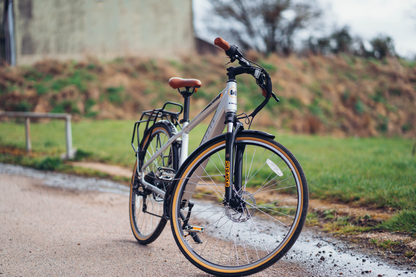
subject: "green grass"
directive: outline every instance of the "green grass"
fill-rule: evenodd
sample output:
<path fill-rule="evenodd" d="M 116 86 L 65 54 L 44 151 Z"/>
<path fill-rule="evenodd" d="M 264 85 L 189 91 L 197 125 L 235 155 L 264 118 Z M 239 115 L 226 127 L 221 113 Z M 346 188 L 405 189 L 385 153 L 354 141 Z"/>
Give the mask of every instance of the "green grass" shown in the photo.
<path fill-rule="evenodd" d="M 73 146 L 88 154 L 88 158 L 91 160 L 101 161 L 112 164 L 116 164 L 132 168 L 135 158 L 131 145 L 131 138 L 133 129 L 134 121 L 119 121 L 115 120 L 93 121 L 85 120 L 77 123 L 72 122 L 72 134 Z M 54 120 L 47 124 L 41 123 L 31 123 L 31 141 L 33 151 L 38 152 L 47 153 L 51 155 L 57 155 L 66 152 L 65 129 L 65 125 L 64 121 Z M 8 145 L 20 148 L 25 150 L 25 129 L 24 122 L 18 123 L 4 122 L 0 124 L 0 145 Z M 190 151 L 194 150 L 199 144 L 204 133 L 204 126 L 200 126 L 189 134 L 195 138 L 190 143 Z"/>
<path fill-rule="evenodd" d="M 406 232 L 411 233 L 416 236 L 416 209 L 412 209 L 414 210 L 403 210 L 396 214 L 388 221 L 382 223 L 378 226 L 381 230 L 382 229 L 388 230 L 394 232 Z"/>
<path fill-rule="evenodd" d="M 415 208 L 416 198 L 416 158 L 411 155 L 413 141 L 399 138 L 362 138 L 358 139 L 352 138 L 339 139 L 330 137 L 277 135 L 276 139 L 293 152 L 302 165 L 306 175 L 312 197 L 340 201 L 346 203 L 354 203 L 370 205 L 377 207 L 389 207 L 399 209 Z"/>
<path fill-rule="evenodd" d="M 288 148 L 297 158 L 301 164 L 307 177 L 311 197 L 359 205 L 371 206 L 381 208 L 392 208 L 402 212 L 398 214 L 379 228 L 393 231 L 398 230 L 414 233 L 414 227 L 416 208 L 416 157 L 411 155 L 414 142 L 410 140 L 399 138 L 339 138 L 296 135 L 282 135 L 273 130 L 268 132 L 276 134 L 276 140 Z M 135 157 L 130 144 L 134 121 L 93 121 L 72 122 L 73 145 L 82 151 L 82 158 L 130 167 L 132 167 Z M 64 122 L 56 120 L 49 123 L 31 123 L 32 149 L 37 152 L 42 152 L 54 156 L 65 152 L 65 126 Z M 2 122 L 0 126 L 0 145 L 9 145 L 25 149 L 24 123 Z M 190 153 L 197 147 L 207 127 L 202 125 L 190 133 Z M 48 161 L 44 161 L 47 167 Z"/>
<path fill-rule="evenodd" d="M 372 239 L 371 238 L 370 243 L 374 244 L 379 247 L 383 248 L 385 250 L 392 248 L 392 247 L 401 245 L 401 242 L 388 240 L 380 241 L 379 241 L 376 239 Z"/>

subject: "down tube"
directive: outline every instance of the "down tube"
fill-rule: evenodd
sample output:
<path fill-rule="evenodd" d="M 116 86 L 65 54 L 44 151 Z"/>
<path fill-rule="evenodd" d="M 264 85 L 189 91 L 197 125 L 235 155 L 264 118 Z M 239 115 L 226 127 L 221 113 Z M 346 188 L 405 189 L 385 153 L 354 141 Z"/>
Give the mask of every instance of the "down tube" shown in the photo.
<path fill-rule="evenodd" d="M 201 142 L 201 145 L 206 142 L 210 139 L 221 134 L 225 127 L 225 109 L 229 99 L 225 89 L 221 95 L 223 96 L 219 105 L 213 117 L 203 138 Z M 183 195 L 182 201 L 187 202 L 192 195 L 194 190 L 196 187 L 196 183 L 194 184 L 188 184 L 188 189 Z M 202 163 L 195 171 L 196 176 L 201 176 L 204 170 L 208 160 Z"/>

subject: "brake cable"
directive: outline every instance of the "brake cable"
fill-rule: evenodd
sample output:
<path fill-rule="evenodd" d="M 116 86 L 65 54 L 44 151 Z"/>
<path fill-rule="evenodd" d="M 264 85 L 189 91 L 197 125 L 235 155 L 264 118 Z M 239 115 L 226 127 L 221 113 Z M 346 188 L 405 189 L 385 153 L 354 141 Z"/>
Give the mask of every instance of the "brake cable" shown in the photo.
<path fill-rule="evenodd" d="M 265 98 L 261 104 L 250 114 L 246 117 L 251 117 L 250 124 L 250 126 L 252 122 L 259 111 L 262 110 L 269 101 L 272 96 L 277 102 L 281 102 L 280 101 L 273 92 L 272 89 L 272 82 L 270 76 L 266 70 L 263 67 L 256 63 L 242 56 L 242 54 L 238 52 L 241 56 L 242 57 L 237 58 L 240 62 L 240 58 L 244 59 L 244 63 L 248 61 L 251 67 L 255 68 L 253 76 L 256 80 L 257 85 L 261 88 L 263 92 L 266 92 L 266 95 L 262 94 Z"/>

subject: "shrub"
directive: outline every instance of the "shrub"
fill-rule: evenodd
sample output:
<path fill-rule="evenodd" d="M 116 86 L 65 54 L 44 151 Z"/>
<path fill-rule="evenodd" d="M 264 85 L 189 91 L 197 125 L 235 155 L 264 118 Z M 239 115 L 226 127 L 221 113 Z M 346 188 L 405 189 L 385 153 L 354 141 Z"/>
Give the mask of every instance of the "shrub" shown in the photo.
<path fill-rule="evenodd" d="M 122 92 L 124 92 L 124 87 L 122 86 L 118 86 L 120 87 L 111 87 L 107 88 L 108 97 L 109 101 L 113 103 L 120 104 L 122 103 L 124 99 L 123 100 Z"/>
<path fill-rule="evenodd" d="M 86 81 L 90 81 L 95 79 L 95 78 L 92 74 L 88 73 L 88 71 L 79 69 L 81 70 L 76 70 L 73 74 L 65 78 L 59 78 L 52 82 L 51 88 L 55 91 L 60 91 L 64 88 L 70 85 L 75 85 L 81 92 L 85 92 L 87 90 Z"/>
<path fill-rule="evenodd" d="M 384 133 L 387 132 L 388 128 L 388 123 L 389 121 L 387 117 L 381 116 L 380 115 L 381 121 L 377 126 L 377 130 Z"/>
<path fill-rule="evenodd" d="M 35 168 L 41 170 L 55 170 L 62 166 L 62 161 L 60 158 L 56 157 L 47 157 L 35 163 Z"/>
<path fill-rule="evenodd" d="M 411 123 L 407 123 L 403 125 L 402 126 L 402 130 L 403 132 L 407 132 L 413 129 L 413 127 Z"/>
<path fill-rule="evenodd" d="M 380 88 L 377 88 L 376 91 L 377 92 L 373 95 L 368 96 L 373 100 L 373 101 L 382 103 L 386 101 L 385 100 L 383 96 L 383 94 Z"/>
<path fill-rule="evenodd" d="M 51 111 L 51 113 L 72 113 L 79 114 L 80 112 L 75 102 L 67 100 L 65 100 L 60 103 L 56 104 L 56 105 Z"/>
<path fill-rule="evenodd" d="M 366 111 L 366 107 L 364 103 L 359 99 L 358 100 L 355 105 L 355 109 L 357 113 L 362 114 Z"/>
<path fill-rule="evenodd" d="M 24 100 L 25 101 L 23 101 L 19 103 L 15 106 L 16 111 L 27 112 L 31 111 L 32 107 L 32 105 L 28 102 Z"/>
<path fill-rule="evenodd" d="M 47 93 L 48 91 L 47 87 L 42 84 L 35 84 L 34 87 L 37 92 L 38 95 L 43 95 Z"/>
<path fill-rule="evenodd" d="M 72 159 L 76 161 L 81 161 L 88 158 L 92 156 L 92 152 L 85 151 L 81 149 L 78 149 L 74 158 Z"/>

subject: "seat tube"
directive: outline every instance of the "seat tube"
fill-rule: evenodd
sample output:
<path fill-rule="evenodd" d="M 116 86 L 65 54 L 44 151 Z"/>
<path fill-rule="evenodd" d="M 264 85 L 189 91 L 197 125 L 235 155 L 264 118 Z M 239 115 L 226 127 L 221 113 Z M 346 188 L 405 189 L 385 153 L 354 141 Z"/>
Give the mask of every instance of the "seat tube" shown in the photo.
<path fill-rule="evenodd" d="M 182 165 L 184 161 L 185 161 L 188 156 L 188 152 L 189 136 L 185 131 L 182 135 L 181 140 L 181 152 L 180 161 L 180 165 Z M 188 122 L 184 122 L 182 126 L 184 128 L 186 128 L 189 123 Z"/>
<path fill-rule="evenodd" d="M 190 100 L 190 96 L 193 94 L 187 90 L 186 91 L 182 91 L 181 94 L 183 95 L 184 101 L 184 111 L 183 118 L 181 121 L 182 125 L 182 129 L 184 129 L 188 126 L 189 122 L 189 116 Z M 187 159 L 188 155 L 188 151 L 189 137 L 188 133 L 184 132 L 181 138 L 182 143 L 181 144 L 181 149 L 180 164 L 181 166 L 186 159 Z"/>
<path fill-rule="evenodd" d="M 225 115 L 227 129 L 226 138 L 225 166 L 225 199 L 226 203 L 229 203 L 232 196 L 232 187 L 233 165 L 233 147 L 234 143 L 233 130 L 234 123 L 237 110 L 237 84 L 235 80 L 229 80 L 227 83 L 227 92 L 225 96 L 227 97 L 226 108 L 225 107 L 226 117 Z"/>

